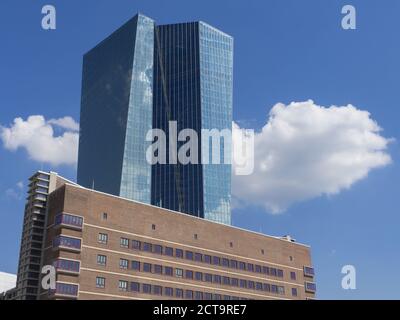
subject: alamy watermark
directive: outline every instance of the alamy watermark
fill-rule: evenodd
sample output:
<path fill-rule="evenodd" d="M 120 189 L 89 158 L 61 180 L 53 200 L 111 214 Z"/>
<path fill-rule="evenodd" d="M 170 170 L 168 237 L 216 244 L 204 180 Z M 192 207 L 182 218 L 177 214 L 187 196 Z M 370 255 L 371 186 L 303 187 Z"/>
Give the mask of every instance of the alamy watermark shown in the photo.
<path fill-rule="evenodd" d="M 356 268 L 352 265 L 346 265 L 342 267 L 341 273 L 346 275 L 342 278 L 342 280 L 341 285 L 343 290 L 350 290 L 348 289 L 355 290 L 356 288 Z"/>
<path fill-rule="evenodd" d="M 233 164 L 235 175 L 248 175 L 252 173 L 254 169 L 254 130 L 248 129 L 236 129 L 234 142 L 232 139 L 232 129 L 201 129 L 200 138 L 198 133 L 193 129 L 188 128 L 178 131 L 176 121 L 170 121 L 168 125 L 168 140 L 166 131 L 159 129 L 151 129 L 146 133 L 146 142 L 152 142 L 146 151 L 146 159 L 148 163 L 152 165 L 159 164 L 175 164 L 179 163 L 184 165 L 189 164 Z"/>
<path fill-rule="evenodd" d="M 56 10 L 54 6 L 52 5 L 46 5 L 42 7 L 41 13 L 44 14 L 44 15 L 41 21 L 41 25 L 44 30 L 55 30 L 56 28 Z"/>
<path fill-rule="evenodd" d="M 354 6 L 350 5 L 345 5 L 344 7 L 343 5 L 341 12 L 346 15 L 344 15 L 341 22 L 341 25 L 344 30 L 352 30 L 356 29 L 356 9 Z"/>

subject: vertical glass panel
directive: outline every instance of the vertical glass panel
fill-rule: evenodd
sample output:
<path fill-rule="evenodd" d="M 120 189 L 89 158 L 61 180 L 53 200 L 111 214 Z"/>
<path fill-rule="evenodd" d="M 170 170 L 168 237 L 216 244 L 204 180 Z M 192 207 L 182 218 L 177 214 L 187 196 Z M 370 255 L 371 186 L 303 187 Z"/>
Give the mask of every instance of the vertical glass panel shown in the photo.
<path fill-rule="evenodd" d="M 218 129 L 221 133 L 224 129 L 230 136 L 224 139 L 224 135 L 220 134 L 219 147 L 216 141 L 208 140 L 209 144 L 202 144 L 202 153 L 211 155 L 208 160 L 209 164 L 203 164 L 204 218 L 226 224 L 231 224 L 230 201 L 231 203 L 231 169 L 230 160 L 224 158 L 224 154 L 230 155 L 231 146 L 232 110 L 233 68 L 233 38 L 226 34 L 200 21 L 199 26 L 200 73 L 201 89 L 201 117 L 202 129 Z M 212 164 L 212 152 L 219 152 L 220 164 Z"/>
<path fill-rule="evenodd" d="M 151 166 L 146 159 L 146 150 L 150 146 L 150 142 L 146 142 L 146 135 L 148 131 L 152 129 L 153 86 L 153 63 L 154 41 L 154 21 L 151 19 L 139 14 L 137 23 L 135 47 L 133 62 L 128 115 L 126 130 L 125 143 L 121 183 L 120 196 L 146 203 L 151 203 Z"/>

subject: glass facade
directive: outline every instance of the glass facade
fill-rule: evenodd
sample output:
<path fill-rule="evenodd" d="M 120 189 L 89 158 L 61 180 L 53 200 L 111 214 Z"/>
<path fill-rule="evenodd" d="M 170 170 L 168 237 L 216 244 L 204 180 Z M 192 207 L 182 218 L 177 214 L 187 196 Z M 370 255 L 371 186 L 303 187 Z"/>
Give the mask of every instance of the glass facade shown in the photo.
<path fill-rule="evenodd" d="M 169 138 L 169 122 L 176 121 L 178 133 L 184 129 L 192 129 L 198 134 L 198 151 L 199 161 L 206 152 L 211 156 L 210 149 L 214 150 L 215 146 L 203 143 L 202 129 L 229 130 L 229 136 L 232 124 L 233 44 L 233 38 L 202 22 L 194 22 L 169 25 L 157 26 L 155 34 L 153 118 L 153 128 L 162 129 Z M 168 158 L 170 143 L 168 142 L 166 151 L 168 164 L 157 164 L 152 167 L 152 203 L 161 207 L 190 214 L 199 217 L 227 224 L 231 223 L 230 205 L 231 197 L 231 164 L 225 164 L 193 164 L 171 164 L 172 160 Z M 221 140 L 219 149 L 221 162 L 225 161 L 223 155 L 225 151 L 230 155 L 230 138 L 226 141 Z M 177 149 L 187 142 L 177 142 Z M 224 150 L 224 143 L 228 150 Z"/>
<path fill-rule="evenodd" d="M 79 216 L 72 215 L 64 213 L 60 214 L 58 214 L 55 218 L 55 220 L 54 224 L 57 225 L 63 225 L 73 227 L 78 229 L 82 229 L 83 225 L 83 218 Z"/>
<path fill-rule="evenodd" d="M 147 203 L 150 203 L 150 197 L 151 165 L 146 162 L 145 153 L 147 148 L 146 137 L 147 132 L 152 126 L 152 102 L 154 35 L 154 21 L 142 15 L 137 15 L 90 51 L 84 55 L 83 66 L 79 149 L 78 164 L 78 184 L 93 189 Z"/>
<path fill-rule="evenodd" d="M 77 183 L 83 186 L 100 191 L 226 224 L 231 224 L 230 204 L 231 200 L 231 171 L 230 158 L 227 164 L 206 164 L 201 161 L 203 156 L 216 149 L 222 162 L 225 154 L 230 155 L 230 145 L 232 120 L 233 60 L 233 38 L 203 22 L 195 22 L 156 26 L 153 20 L 142 15 L 137 15 L 87 53 L 85 54 L 83 64 L 80 130 Z M 199 163 L 179 164 L 170 159 L 169 122 L 176 122 L 177 130 L 192 129 L 197 133 L 198 141 L 197 152 Z M 166 144 L 167 164 L 151 164 L 147 162 L 146 153 L 151 143 L 145 138 L 151 128 L 163 130 L 167 139 Z M 226 130 L 228 139 L 220 138 L 218 145 L 211 138 L 206 140 L 202 130 Z M 173 147 L 178 149 L 188 141 L 179 141 Z"/>
<path fill-rule="evenodd" d="M 154 24 L 153 20 L 140 15 L 138 19 L 132 73 L 132 77 L 127 124 L 120 192 L 120 196 L 146 203 L 151 203 L 151 166 L 147 161 L 145 155 L 150 143 L 146 141 L 146 135 L 148 131 L 152 129 L 153 87 L 153 64 L 154 42 Z"/>
<path fill-rule="evenodd" d="M 79 273 L 80 267 L 80 263 L 79 261 L 64 259 L 58 259 L 53 262 L 53 266 L 58 270 L 56 271 L 63 271 L 74 272 Z"/>
<path fill-rule="evenodd" d="M 79 239 L 61 235 L 59 235 L 53 239 L 53 248 L 68 248 L 76 250 L 81 250 L 81 240 Z"/>

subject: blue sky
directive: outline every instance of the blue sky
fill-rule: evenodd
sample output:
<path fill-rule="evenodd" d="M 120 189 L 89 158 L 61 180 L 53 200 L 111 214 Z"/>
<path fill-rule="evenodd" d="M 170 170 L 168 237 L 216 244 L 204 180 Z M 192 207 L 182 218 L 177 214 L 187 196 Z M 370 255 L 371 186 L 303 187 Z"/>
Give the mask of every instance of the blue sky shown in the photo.
<path fill-rule="evenodd" d="M 400 241 L 398 235 L 400 198 L 399 107 L 400 43 L 398 39 L 400 5 L 399 1 L 328 1 L 308 0 L 186 1 L 182 0 L 156 1 L 35 1 L 5 0 L 0 3 L 1 56 L 0 63 L 0 125 L 9 127 L 16 117 L 26 118 L 31 115 L 42 115 L 47 119 L 70 116 L 79 121 L 82 55 L 106 36 L 139 11 L 161 24 L 197 20 L 202 20 L 232 35 L 235 41 L 234 62 L 234 120 L 259 131 L 268 120 L 268 112 L 278 101 L 285 104 L 312 99 L 317 105 L 326 106 L 351 104 L 362 110 L 367 110 L 383 130 L 380 134 L 386 138 L 395 138 L 386 151 L 391 155 L 392 163 L 369 171 L 368 176 L 336 194 L 293 203 L 284 213 L 270 214 L 261 205 L 247 206 L 233 210 L 233 222 L 237 226 L 274 235 L 292 234 L 298 241 L 311 245 L 313 262 L 317 273 L 318 299 L 400 299 Z M 17 184 L 25 181 L 36 169 L 52 170 L 74 180 L 76 167 L 67 165 L 53 166 L 30 160 L 25 150 L 10 151 L 0 145 L 0 271 L 16 273 L 25 194 Z M 41 30 L 41 7 L 49 3 L 55 5 L 57 12 L 57 28 L 54 32 Z M 350 3 L 357 9 L 357 29 L 344 31 L 341 27 L 341 7 Z M 341 286 L 341 267 L 347 264 L 355 265 L 357 272 L 357 290 L 343 290 Z"/>

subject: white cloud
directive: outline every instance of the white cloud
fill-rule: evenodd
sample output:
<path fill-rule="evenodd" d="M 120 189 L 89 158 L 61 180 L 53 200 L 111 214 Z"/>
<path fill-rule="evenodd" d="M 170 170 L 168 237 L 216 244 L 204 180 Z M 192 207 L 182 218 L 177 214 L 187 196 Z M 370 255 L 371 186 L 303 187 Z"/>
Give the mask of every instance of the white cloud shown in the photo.
<path fill-rule="evenodd" d="M 27 120 L 20 118 L 15 118 L 13 124 L 9 127 L 0 127 L 0 137 L 3 142 L 4 147 L 9 150 L 14 151 L 20 148 L 25 149 L 31 159 L 39 162 L 46 163 L 56 166 L 64 164 L 67 165 L 75 165 L 77 161 L 78 141 L 78 134 L 76 131 L 77 126 L 73 119 L 67 120 L 71 117 L 66 117 L 59 119 L 54 119 L 46 121 L 44 117 L 40 115 L 29 116 Z M 65 130 L 61 135 L 55 137 L 53 128 L 50 121 L 54 124 L 69 130 Z"/>
<path fill-rule="evenodd" d="M 19 189 L 22 190 L 24 186 L 23 182 L 22 181 L 18 181 L 20 182 L 16 182 L 18 183 L 16 184 Z"/>
<path fill-rule="evenodd" d="M 71 131 L 79 131 L 79 125 L 73 118 L 69 116 L 65 116 L 65 117 L 57 119 L 51 119 L 47 122 L 50 124 L 52 124 Z"/>
<path fill-rule="evenodd" d="M 270 112 L 268 121 L 261 131 L 255 134 L 254 172 L 247 176 L 233 176 L 233 192 L 234 202 L 242 205 L 253 204 L 262 206 L 271 213 L 279 213 L 285 210 L 293 203 L 310 199 L 323 195 L 335 194 L 350 187 L 354 183 L 366 177 L 371 169 L 385 166 L 391 163 L 391 158 L 387 151 L 387 147 L 391 140 L 382 137 L 380 128 L 367 111 L 360 110 L 351 105 L 338 107 L 332 106 L 328 108 L 316 105 L 312 100 L 302 102 L 293 102 L 286 106 L 280 103 L 276 104 Z M 234 124 L 234 130 L 242 130 Z"/>
<path fill-rule="evenodd" d="M 2 272 L 0 272 L 0 293 L 4 292 L 15 287 L 16 285 L 16 279 L 17 279 L 16 275 Z"/>

